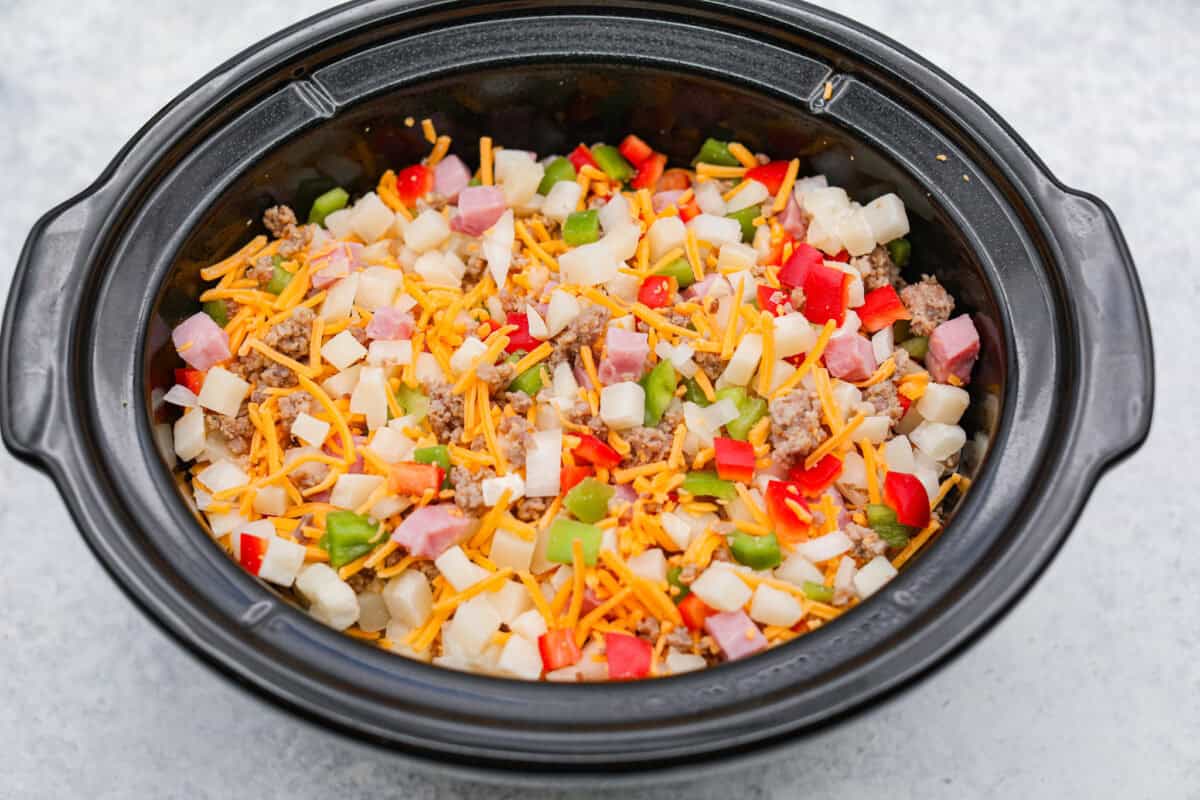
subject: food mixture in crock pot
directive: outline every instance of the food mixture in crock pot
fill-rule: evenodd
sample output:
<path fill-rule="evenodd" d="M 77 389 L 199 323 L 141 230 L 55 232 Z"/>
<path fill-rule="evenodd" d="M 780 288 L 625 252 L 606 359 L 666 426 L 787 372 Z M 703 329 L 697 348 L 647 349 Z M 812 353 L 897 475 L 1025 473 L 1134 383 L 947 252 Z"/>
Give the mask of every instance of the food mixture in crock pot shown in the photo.
<path fill-rule="evenodd" d="M 214 538 L 248 572 L 291 593 L 319 622 L 394 653 L 450 668 L 530 680 L 593 681 L 675 675 L 759 653 L 823 626 L 879 591 L 940 529 L 939 503 L 968 484 L 955 470 L 966 436 L 961 426 L 980 337 L 937 278 L 923 274 L 901 198 L 886 193 L 861 206 L 821 175 L 800 175 L 800 159 L 774 160 L 734 142 L 706 140 L 691 166 L 672 167 L 637 136 L 548 155 L 471 142 L 473 171 L 425 121 L 431 152 L 422 162 L 383 174 L 375 191 L 356 198 L 334 187 L 306 208 L 272 207 L 263 216 L 268 232 L 204 271 L 203 309 L 174 328 L 172 340 L 185 365 L 161 400 L 183 408 L 169 433 Z"/>

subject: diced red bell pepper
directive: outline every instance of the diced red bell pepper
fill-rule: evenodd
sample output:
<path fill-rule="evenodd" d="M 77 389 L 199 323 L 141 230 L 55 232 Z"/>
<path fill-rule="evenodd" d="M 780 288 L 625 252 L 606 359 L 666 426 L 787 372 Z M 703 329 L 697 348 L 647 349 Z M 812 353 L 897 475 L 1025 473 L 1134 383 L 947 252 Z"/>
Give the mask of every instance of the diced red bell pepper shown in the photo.
<path fill-rule="evenodd" d="M 767 512 L 777 534 L 786 539 L 791 539 L 807 532 L 809 525 L 789 506 L 787 501 L 792 500 L 799 504 L 801 508 L 807 509 L 800 484 L 790 481 L 779 481 L 773 480 L 768 483 L 764 498 Z"/>
<path fill-rule="evenodd" d="M 658 308 L 668 305 L 675 292 L 671 276 L 653 275 L 644 279 L 638 291 L 638 301 L 651 308 Z"/>
<path fill-rule="evenodd" d="M 199 370 L 188 368 L 176 368 L 174 371 L 175 382 L 183 386 L 193 393 L 198 395 L 202 389 L 205 373 Z"/>
<path fill-rule="evenodd" d="M 560 494 L 565 495 L 580 482 L 593 474 L 593 468 L 588 466 L 566 465 L 560 469 Z"/>
<path fill-rule="evenodd" d="M 873 333 L 891 325 L 898 320 L 906 320 L 911 319 L 911 313 L 907 310 L 896 291 L 891 285 L 877 288 L 866 293 L 863 305 L 856 310 L 864 330 Z"/>
<path fill-rule="evenodd" d="M 619 465 L 621 460 L 620 454 L 608 444 L 589 434 L 580 434 L 580 443 L 572 452 L 577 459 L 581 459 L 597 467 L 612 469 Z"/>
<path fill-rule="evenodd" d="M 430 489 L 436 492 L 440 489 L 444 480 L 444 470 L 436 464 L 423 464 L 412 462 L 402 462 L 392 466 L 389 475 L 389 488 L 397 494 L 422 495 L 426 490 Z"/>
<path fill-rule="evenodd" d="M 567 157 L 578 172 L 583 166 L 588 165 L 598 169 L 598 165 L 588 148 L 584 145 L 580 143 Z"/>
<path fill-rule="evenodd" d="M 803 287 L 809 272 L 815 267 L 823 266 L 824 256 L 820 251 L 804 242 L 796 242 L 792 254 L 779 271 L 778 278 L 782 285 L 789 288 Z"/>
<path fill-rule="evenodd" d="M 641 678 L 649 674 L 652 656 L 652 648 L 649 642 L 635 636 L 610 632 L 605 634 L 605 646 L 608 665 L 608 677 L 613 680 Z"/>
<path fill-rule="evenodd" d="M 895 511 L 898 523 L 916 528 L 923 528 L 929 523 L 931 515 L 930 501 L 923 484 L 914 475 L 889 471 L 885 476 L 883 490 L 884 502 Z"/>
<path fill-rule="evenodd" d="M 574 640 L 574 631 L 566 628 L 551 629 L 540 636 L 538 640 L 539 650 L 545 671 L 551 671 L 575 664 L 581 659 L 581 652 Z"/>
<path fill-rule="evenodd" d="M 673 191 L 676 190 L 683 191 L 687 189 L 691 186 L 691 177 L 687 170 L 677 168 L 673 168 L 665 171 L 659 180 L 655 188 L 657 192 Z"/>
<path fill-rule="evenodd" d="M 516 326 L 517 330 L 508 333 L 509 341 L 505 348 L 506 352 L 513 353 L 520 351 L 530 352 L 542 343 L 531 335 L 529 329 L 529 319 L 527 314 L 523 312 L 511 312 L 507 316 L 505 325 Z"/>
<path fill-rule="evenodd" d="M 667 161 L 666 154 L 653 154 L 639 165 L 637 172 L 630 185 L 635 189 L 655 189 L 664 172 Z"/>
<path fill-rule="evenodd" d="M 745 173 L 744 178 L 748 180 L 754 180 L 764 185 L 772 196 L 777 195 L 782 185 L 790 163 L 786 161 L 774 161 L 767 164 L 751 168 Z"/>
<path fill-rule="evenodd" d="M 843 324 L 848 303 L 850 276 L 840 270 L 822 265 L 810 266 L 804 281 L 805 305 L 803 312 L 808 321 L 821 325 L 831 319 L 839 326 Z"/>
<path fill-rule="evenodd" d="M 810 469 L 804 469 L 802 463 L 794 467 L 789 471 L 789 480 L 798 484 L 803 494 L 813 498 L 819 497 L 829 485 L 833 483 L 841 473 L 843 468 L 843 462 L 835 456 L 831 454 L 824 457 Z"/>
<path fill-rule="evenodd" d="M 694 198 L 679 208 L 679 213 L 680 217 L 685 223 L 700 215 L 701 210 Z"/>
<path fill-rule="evenodd" d="M 432 170 L 423 165 L 418 164 L 403 169 L 396 177 L 396 190 L 399 198 L 406 207 L 414 207 L 418 199 L 429 193 L 434 188 L 434 175 Z"/>
<path fill-rule="evenodd" d="M 240 554 L 239 560 L 242 567 L 253 575 L 258 575 L 269 544 L 267 539 L 250 534 L 241 533 L 239 542 Z"/>
<path fill-rule="evenodd" d="M 702 630 L 704 623 L 704 619 L 718 612 L 708 606 L 694 593 L 689 593 L 678 605 L 678 610 L 688 630 Z"/>
<path fill-rule="evenodd" d="M 755 469 L 755 456 L 754 447 L 748 442 L 721 437 L 714 437 L 715 459 L 718 475 L 721 479 L 737 481 L 748 483 L 752 481 Z"/>
<path fill-rule="evenodd" d="M 785 232 L 778 239 L 772 238 L 770 249 L 764 263 L 768 265 L 782 265 L 784 252 L 790 243 L 795 250 L 795 239 L 789 234 Z"/>
<path fill-rule="evenodd" d="M 898 394 L 897 399 L 906 414 L 910 407 L 913 400 L 902 394 Z"/>
<path fill-rule="evenodd" d="M 760 284 L 757 288 L 757 295 L 760 308 L 767 311 L 774 316 L 779 316 L 782 312 L 780 307 L 790 301 L 790 292 L 785 289 L 778 289 L 765 284 Z"/>
<path fill-rule="evenodd" d="M 847 250 L 843 249 L 833 256 L 828 259 L 830 260 L 848 264 L 850 260 L 850 255 Z"/>
<path fill-rule="evenodd" d="M 636 135 L 630 134 L 623 140 L 617 148 L 621 155 L 627 159 L 633 166 L 639 166 L 654 154 L 653 149 L 646 143 Z"/>

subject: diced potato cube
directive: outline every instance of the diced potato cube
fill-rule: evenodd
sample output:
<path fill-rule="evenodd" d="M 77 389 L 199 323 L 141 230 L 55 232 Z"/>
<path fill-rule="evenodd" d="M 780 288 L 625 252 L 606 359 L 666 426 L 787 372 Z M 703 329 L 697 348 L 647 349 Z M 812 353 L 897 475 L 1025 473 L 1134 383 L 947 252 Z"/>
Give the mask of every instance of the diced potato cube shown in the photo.
<path fill-rule="evenodd" d="M 677 216 L 666 216 L 658 219 L 651 225 L 647 233 L 650 244 L 650 262 L 655 263 L 674 248 L 683 248 L 686 240 L 686 229 L 682 220 Z"/>
<path fill-rule="evenodd" d="M 291 428 L 290 434 L 307 445 L 320 448 L 329 434 L 330 423 L 316 418 L 302 411 L 296 417 Z"/>
<path fill-rule="evenodd" d="M 258 490 L 253 501 L 253 508 L 255 512 L 267 516 L 282 516 L 286 512 L 288 505 L 288 497 L 285 489 L 278 486 L 266 486 Z"/>
<path fill-rule="evenodd" d="M 754 592 L 749 615 L 754 621 L 764 624 L 790 628 L 803 617 L 803 608 L 797 599 L 790 594 L 765 584 L 760 584 Z"/>
<path fill-rule="evenodd" d="M 407 225 L 404 235 L 405 244 L 410 248 L 419 253 L 424 253 L 438 247 L 448 239 L 450 235 L 449 225 L 439 212 L 430 209 L 423 212 Z"/>
<path fill-rule="evenodd" d="M 645 418 L 645 392 L 642 386 L 632 381 L 625 381 L 602 387 L 600 395 L 600 417 L 605 424 L 616 430 L 624 430 L 642 425 Z"/>
<path fill-rule="evenodd" d="M 173 425 L 173 445 L 175 454 L 182 460 L 189 461 L 198 457 L 204 452 L 206 445 L 206 429 L 203 410 L 199 408 L 188 409 Z"/>
<path fill-rule="evenodd" d="M 505 644 L 499 658 L 497 665 L 500 671 L 525 680 L 537 680 L 541 675 L 543 665 L 538 646 L 534 643 L 520 636 L 511 636 Z"/>
<path fill-rule="evenodd" d="M 863 208 L 877 244 L 885 244 L 893 240 L 907 235 L 910 229 L 903 201 L 893 193 L 889 193 L 875 199 Z"/>
<path fill-rule="evenodd" d="M 487 571 L 470 560 L 460 546 L 456 545 L 443 552 L 434 562 L 440 572 L 457 592 L 463 591 L 489 575 Z"/>
<path fill-rule="evenodd" d="M 222 367 L 215 366 L 210 368 L 206 374 L 198 399 L 199 405 L 223 415 L 235 417 L 239 410 L 241 403 L 251 389 L 250 384 Z"/>
<path fill-rule="evenodd" d="M 386 479 L 382 476 L 377 475 L 357 474 L 348 473 L 339 476 L 330 494 L 330 504 L 341 508 L 353 510 L 365 502 L 376 489 L 384 483 Z"/>
<path fill-rule="evenodd" d="M 418 628 L 427 622 L 432 613 L 433 597 L 429 582 L 421 572 L 410 569 L 389 580 L 382 591 L 382 597 L 393 620 L 399 621 L 411 628 Z"/>
<path fill-rule="evenodd" d="M 709 566 L 691 585 L 691 590 L 707 605 L 719 611 L 734 611 L 742 608 L 752 595 L 750 588 L 729 567 Z"/>
<path fill-rule="evenodd" d="M 946 384 L 929 383 L 917 404 L 917 410 L 926 421 L 951 425 L 957 424 L 970 404 L 970 394 L 964 389 Z"/>
<path fill-rule="evenodd" d="M 343 330 L 324 344 L 321 348 L 320 352 L 323 357 L 339 370 L 343 370 L 366 356 L 368 351 L 348 330 Z"/>

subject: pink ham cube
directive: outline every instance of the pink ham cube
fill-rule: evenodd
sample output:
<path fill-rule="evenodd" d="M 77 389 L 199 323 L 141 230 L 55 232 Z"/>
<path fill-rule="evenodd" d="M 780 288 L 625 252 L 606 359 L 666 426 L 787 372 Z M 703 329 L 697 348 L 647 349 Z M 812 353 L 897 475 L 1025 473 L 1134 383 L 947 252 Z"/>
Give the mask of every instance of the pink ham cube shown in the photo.
<path fill-rule="evenodd" d="M 969 316 L 964 314 L 939 325 L 930 335 L 926 365 L 934 380 L 941 383 L 950 382 L 951 375 L 955 377 L 964 385 L 969 383 L 972 369 L 978 357 L 980 349 L 980 340 L 978 332 Z"/>

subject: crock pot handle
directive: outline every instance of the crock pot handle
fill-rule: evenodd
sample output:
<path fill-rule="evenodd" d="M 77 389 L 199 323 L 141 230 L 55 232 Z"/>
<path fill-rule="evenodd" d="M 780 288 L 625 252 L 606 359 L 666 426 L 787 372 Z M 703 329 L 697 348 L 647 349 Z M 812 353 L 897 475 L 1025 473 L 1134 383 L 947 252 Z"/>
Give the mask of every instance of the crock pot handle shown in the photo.
<path fill-rule="evenodd" d="M 1136 448 L 1146 438 L 1152 417 L 1154 393 L 1154 362 L 1152 340 L 1146 305 L 1131 254 L 1112 211 L 1097 197 L 1063 190 L 1055 207 L 1068 267 L 1074 277 L 1067 289 L 1078 313 L 1081 380 L 1087 395 L 1081 406 L 1083 417 L 1078 447 L 1092 457 L 1099 468 Z"/>
<path fill-rule="evenodd" d="M 19 458 L 47 466 L 56 448 L 55 433 L 64 426 L 50 424 L 65 411 L 69 334 L 82 280 L 79 252 L 90 210 L 85 195 L 63 203 L 43 216 L 34 226 L 22 249 L 8 296 L 0 347 L 0 432 L 7 447 Z"/>

